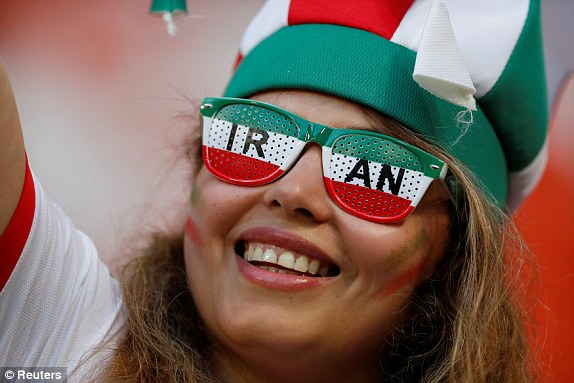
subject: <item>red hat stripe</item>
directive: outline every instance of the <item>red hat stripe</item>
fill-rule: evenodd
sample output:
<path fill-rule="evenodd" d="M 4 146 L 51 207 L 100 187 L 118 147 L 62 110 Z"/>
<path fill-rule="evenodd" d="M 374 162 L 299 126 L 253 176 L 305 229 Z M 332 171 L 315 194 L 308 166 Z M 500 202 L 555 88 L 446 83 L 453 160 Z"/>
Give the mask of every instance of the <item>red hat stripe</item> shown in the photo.
<path fill-rule="evenodd" d="M 241 62 L 243 58 L 241 51 L 238 51 L 237 55 L 235 59 L 235 62 L 233 63 L 232 70 L 235 71 Z"/>
<path fill-rule="evenodd" d="M 378 35 L 390 40 L 401 21 L 413 2 L 413 0 L 399 0 L 384 2 L 377 0 L 362 1 L 359 6 L 356 2 L 345 0 L 320 0 L 311 2 L 304 0 L 291 0 L 291 4 L 289 9 L 288 24 L 292 25 L 313 23 L 326 24 L 332 24 L 346 26 L 364 30 Z"/>

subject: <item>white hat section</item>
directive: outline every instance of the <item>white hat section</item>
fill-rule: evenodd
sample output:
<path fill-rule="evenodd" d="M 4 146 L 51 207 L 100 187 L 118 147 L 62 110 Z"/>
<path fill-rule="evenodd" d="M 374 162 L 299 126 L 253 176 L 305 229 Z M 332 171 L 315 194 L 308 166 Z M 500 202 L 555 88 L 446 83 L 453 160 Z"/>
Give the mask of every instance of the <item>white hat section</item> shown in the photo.
<path fill-rule="evenodd" d="M 529 9 L 529 2 L 525 0 L 484 0 L 474 1 L 452 0 L 443 0 L 448 10 L 453 31 L 465 65 L 469 73 L 476 91 L 475 97 L 478 99 L 488 93 L 496 83 L 505 68 L 523 28 Z M 402 45 L 415 51 L 419 50 L 424 26 L 433 5 L 433 0 L 417 0 L 409 9 L 391 39 L 395 43 Z"/>
<path fill-rule="evenodd" d="M 243 36 L 243 38 L 240 44 L 240 52 L 244 57 L 248 53 L 263 40 L 281 28 L 287 26 L 290 3 L 290 0 L 268 0 L 256 15 L 248 26 Z"/>
<path fill-rule="evenodd" d="M 451 24 L 447 8 L 443 0 L 435 0 L 428 16 L 421 38 L 414 69 L 413 78 L 419 85 L 434 95 L 452 103 L 476 111 L 476 103 L 473 96 L 476 92 L 458 46 Z"/>
<path fill-rule="evenodd" d="M 510 210 L 514 211 L 519 207 L 521 202 L 529 195 L 541 179 L 548 160 L 548 138 L 542 148 L 532 163 L 522 170 L 518 172 L 509 172 L 509 192 L 507 200 L 507 204 Z"/>

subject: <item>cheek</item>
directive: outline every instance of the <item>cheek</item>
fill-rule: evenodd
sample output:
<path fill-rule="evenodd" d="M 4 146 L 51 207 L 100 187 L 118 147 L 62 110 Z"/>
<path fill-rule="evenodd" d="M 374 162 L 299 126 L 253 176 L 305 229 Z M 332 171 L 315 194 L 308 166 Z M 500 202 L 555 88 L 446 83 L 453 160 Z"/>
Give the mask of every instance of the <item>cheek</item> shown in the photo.
<path fill-rule="evenodd" d="M 411 237 L 405 239 L 404 244 L 400 246 L 389 254 L 387 268 L 397 270 L 391 278 L 382 287 L 378 296 L 382 299 L 387 297 L 402 289 L 415 287 L 421 281 L 432 273 L 438 262 L 443 256 L 446 251 L 446 245 L 448 238 L 447 224 L 438 220 L 432 224 L 430 229 L 420 228 L 417 234 Z"/>
<path fill-rule="evenodd" d="M 199 176 L 196 176 L 192 185 L 190 199 L 190 205 L 193 207 L 197 206 L 200 203 L 201 199 L 201 187 L 199 182 L 198 181 Z"/>
<path fill-rule="evenodd" d="M 425 269 L 427 262 L 427 256 L 414 264 L 401 273 L 390 280 L 382 289 L 378 295 L 378 299 L 383 299 L 388 297 L 404 287 L 410 286 L 420 279 L 421 275 Z"/>
<path fill-rule="evenodd" d="M 404 270 L 394 277 L 390 282 L 383 290 L 384 296 L 387 296 L 402 288 L 412 284 L 418 280 L 427 262 L 429 255 L 427 251 L 429 243 L 427 229 L 421 228 L 415 236 L 408 239 L 407 243 L 401 246 L 390 255 L 396 268 Z M 405 269 L 404 265 L 408 265 Z"/>
<path fill-rule="evenodd" d="M 192 184 L 189 200 L 189 207 L 186 219 L 185 231 L 186 239 L 193 246 L 205 248 L 210 248 L 224 240 L 230 231 L 237 222 L 244 218 L 251 207 L 258 198 L 253 188 L 247 188 L 226 183 L 217 179 L 202 166 Z"/>
<path fill-rule="evenodd" d="M 376 298 L 380 299 L 384 299 L 400 291 L 414 286 L 426 274 L 434 250 L 431 245 L 429 239 L 429 234 L 425 228 L 420 228 L 413 234 L 404 234 L 411 231 L 398 229 L 392 241 L 390 232 L 383 246 L 378 247 L 384 249 L 383 252 L 373 256 L 378 260 L 377 265 L 372 265 L 377 274 L 373 277 L 378 279 L 380 284 L 377 290 Z"/>
<path fill-rule="evenodd" d="M 201 233 L 190 211 L 188 215 L 185 228 L 185 233 L 188 240 L 189 240 L 197 246 L 203 246 L 203 241 Z"/>
<path fill-rule="evenodd" d="M 200 247 L 203 243 L 202 236 L 198 225 L 195 211 L 200 203 L 201 199 L 201 188 L 198 182 L 194 181 L 192 185 L 191 193 L 190 198 L 190 208 L 188 212 L 185 229 L 185 234 L 187 239 L 191 241 L 195 245 Z"/>

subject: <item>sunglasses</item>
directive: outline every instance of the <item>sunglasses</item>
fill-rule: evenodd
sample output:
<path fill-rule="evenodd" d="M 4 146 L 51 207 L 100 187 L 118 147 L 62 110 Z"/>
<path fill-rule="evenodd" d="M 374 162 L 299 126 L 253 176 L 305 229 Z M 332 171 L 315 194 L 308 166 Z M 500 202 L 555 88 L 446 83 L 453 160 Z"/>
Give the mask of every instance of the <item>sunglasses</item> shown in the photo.
<path fill-rule="evenodd" d="M 444 180 L 448 168 L 444 162 L 424 151 L 400 140 L 379 133 L 354 129 L 340 129 L 314 123 L 276 106 L 253 100 L 230 98 L 205 98 L 199 110 L 203 118 L 203 138 L 202 153 L 205 166 L 215 176 L 222 180 L 236 185 L 259 186 L 277 180 L 295 164 L 308 142 L 321 144 L 323 177 L 328 192 L 334 202 L 345 211 L 355 216 L 378 223 L 391 223 L 403 220 L 413 211 L 433 180 L 439 178 Z"/>

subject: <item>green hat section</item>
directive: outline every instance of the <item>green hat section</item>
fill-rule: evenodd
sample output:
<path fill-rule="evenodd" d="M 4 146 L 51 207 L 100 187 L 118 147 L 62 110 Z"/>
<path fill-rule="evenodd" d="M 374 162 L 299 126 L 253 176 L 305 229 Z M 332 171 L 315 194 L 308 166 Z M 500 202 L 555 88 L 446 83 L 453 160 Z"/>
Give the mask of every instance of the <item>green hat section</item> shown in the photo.
<path fill-rule="evenodd" d="M 371 33 L 358 29 L 326 24 L 303 24 L 280 29 L 257 45 L 242 61 L 231 80 L 225 93 L 226 97 L 248 97 L 256 93 L 273 89 L 301 89 L 314 90 L 342 97 L 370 107 L 393 118 L 412 130 L 441 145 L 472 170 L 483 185 L 499 205 L 504 205 L 508 192 L 508 178 L 507 165 L 501 144 L 492 126 L 479 105 L 473 116 L 473 123 L 468 130 L 456 117 L 464 109 L 433 96 L 411 79 L 417 53 Z"/>
<path fill-rule="evenodd" d="M 516 172 L 523 170 L 540 151 L 546 139 L 548 116 L 547 96 L 543 49 L 542 30 L 540 14 L 540 1 L 531 1 L 529 10 L 523 31 L 508 61 L 505 69 L 495 85 L 479 102 L 498 133 L 508 160 L 509 171 Z"/>

